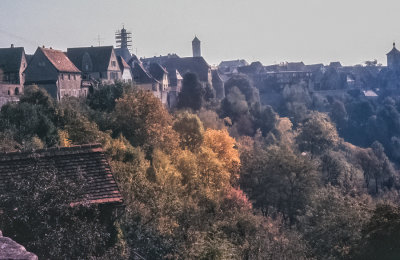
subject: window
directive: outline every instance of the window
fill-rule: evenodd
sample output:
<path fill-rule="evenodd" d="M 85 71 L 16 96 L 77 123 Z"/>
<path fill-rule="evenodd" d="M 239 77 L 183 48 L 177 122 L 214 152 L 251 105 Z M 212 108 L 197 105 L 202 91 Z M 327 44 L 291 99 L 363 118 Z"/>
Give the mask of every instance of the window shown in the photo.
<path fill-rule="evenodd" d="M 115 67 L 116 65 L 116 61 L 114 61 L 110 62 L 112 63 L 112 67 Z"/>
<path fill-rule="evenodd" d="M 14 91 L 15 95 L 19 95 L 19 88 L 17 86 L 15 89 L 15 93 Z"/>
<path fill-rule="evenodd" d="M 8 91 L 8 95 L 11 95 L 11 93 L 9 89 Z"/>
<path fill-rule="evenodd" d="M 64 74 L 61 74 L 61 79 L 64 80 Z"/>
<path fill-rule="evenodd" d="M 71 80 L 71 76 L 72 75 L 68 74 L 68 80 Z"/>
<path fill-rule="evenodd" d="M 76 75 L 75 76 L 74 74 L 73 79 L 76 80 Z"/>

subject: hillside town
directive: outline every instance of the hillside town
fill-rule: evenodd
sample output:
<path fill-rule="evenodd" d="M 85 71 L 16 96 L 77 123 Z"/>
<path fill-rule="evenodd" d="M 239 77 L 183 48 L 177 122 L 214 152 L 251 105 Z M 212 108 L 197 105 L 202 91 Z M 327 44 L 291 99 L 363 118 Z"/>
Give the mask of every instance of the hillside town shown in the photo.
<path fill-rule="evenodd" d="M 387 66 L 373 59 L 351 67 L 334 60 L 328 64 L 306 64 L 301 61 L 280 63 L 269 65 L 243 59 L 225 60 L 216 65 L 208 63 L 200 38 L 196 34 L 192 42 L 192 55 L 187 57 L 174 53 L 150 57 L 141 57 L 133 53 L 132 33 L 123 26 L 115 34 L 115 46 L 88 46 L 60 49 L 47 46 L 38 47 L 34 53 L 26 53 L 25 48 L 13 45 L 0 49 L 0 259 L 120 259 L 125 260 L 164 259 L 313 260 L 318 259 L 392 260 L 400 259 L 400 107 L 400 52 L 394 43 L 387 55 Z"/>
<path fill-rule="evenodd" d="M 171 108 L 176 107 L 178 94 L 181 90 L 183 77 L 187 72 L 196 73 L 203 86 L 212 88 L 218 101 L 225 97 L 224 83 L 232 77 L 239 74 L 248 76 L 259 90 L 264 103 L 275 107 L 281 99 L 282 91 L 289 86 L 296 85 L 322 97 L 340 95 L 351 92 L 356 93 L 366 98 L 375 98 L 379 96 L 380 89 L 379 84 L 374 84 L 391 72 L 400 70 L 400 53 L 393 42 L 393 48 L 387 55 L 387 67 L 375 61 L 366 61 L 365 65 L 344 66 L 339 62 L 332 62 L 327 65 L 321 64 L 311 64 L 307 65 L 302 62 L 284 62 L 272 65 L 264 65 L 258 61 L 250 63 L 243 59 L 223 61 L 218 66 L 211 66 L 201 54 L 201 42 L 196 36 L 192 42 L 193 57 L 181 57 L 176 54 L 170 54 L 149 58 L 140 58 L 131 52 L 132 44 L 132 34 L 124 28 L 115 32 L 116 46 L 95 46 L 72 48 L 65 50 L 59 50 L 44 46 L 38 47 L 34 54 L 25 53 L 24 47 L 17 47 L 12 44 L 9 48 L 0 48 L 0 106 L 10 102 L 17 102 L 24 91 L 25 86 L 36 85 L 44 89 L 56 100 L 61 100 L 64 96 L 85 97 L 96 88 L 101 85 L 111 84 L 117 81 L 135 84 L 139 88 L 153 93 L 166 107 Z M 391 84 L 390 88 L 394 91 L 398 88 Z"/>

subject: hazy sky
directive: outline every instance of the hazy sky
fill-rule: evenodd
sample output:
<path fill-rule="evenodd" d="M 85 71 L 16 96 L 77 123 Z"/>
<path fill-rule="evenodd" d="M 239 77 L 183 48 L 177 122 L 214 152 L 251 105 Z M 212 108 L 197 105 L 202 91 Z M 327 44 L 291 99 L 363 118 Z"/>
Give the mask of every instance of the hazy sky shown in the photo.
<path fill-rule="evenodd" d="M 123 25 L 133 33 L 134 49 L 140 57 L 176 53 L 181 56 L 191 56 L 191 41 L 196 34 L 202 42 L 202 55 L 212 64 L 217 64 L 222 60 L 244 58 L 250 62 L 258 60 L 265 64 L 271 64 L 286 61 L 303 61 L 308 64 L 315 63 L 327 63 L 338 60 L 345 64 L 355 64 L 374 59 L 386 65 L 386 53 L 391 49 L 393 41 L 397 41 L 400 48 L 400 0 L 394 0 L 67 0 L 0 0 L 0 47 L 8 47 L 12 42 L 17 46 L 24 46 L 27 53 L 33 53 L 37 46 L 45 45 L 64 50 L 68 47 L 98 45 L 97 36 L 100 35 L 102 45 L 115 45 L 114 32 Z"/>

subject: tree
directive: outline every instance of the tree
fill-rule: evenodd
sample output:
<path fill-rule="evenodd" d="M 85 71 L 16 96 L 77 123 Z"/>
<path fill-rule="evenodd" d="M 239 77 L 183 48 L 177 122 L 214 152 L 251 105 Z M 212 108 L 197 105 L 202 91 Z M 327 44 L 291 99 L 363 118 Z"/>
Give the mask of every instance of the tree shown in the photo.
<path fill-rule="evenodd" d="M 294 152 L 283 147 L 272 146 L 267 149 L 263 149 L 259 147 L 252 151 L 252 155 L 244 163 L 241 169 L 241 187 L 248 192 L 250 198 L 254 203 L 255 207 L 259 208 L 266 215 L 277 213 L 281 213 L 285 221 L 290 224 L 295 224 L 297 216 L 304 214 L 306 207 L 310 202 L 311 195 L 314 193 L 319 184 L 319 180 L 317 175 L 316 166 L 310 161 L 306 157 L 297 155 Z"/>
<path fill-rule="evenodd" d="M 197 150 L 203 142 L 204 130 L 203 125 L 199 118 L 195 115 L 188 112 L 184 112 L 179 114 L 176 119 L 173 125 L 173 129 L 179 134 L 180 138 L 180 144 L 183 149 L 187 148 L 192 151 Z"/>
<path fill-rule="evenodd" d="M 300 217 L 300 228 L 305 238 L 311 247 L 317 259 L 346 259 L 350 256 L 351 250 L 353 250 L 361 240 L 361 233 L 363 226 L 370 218 L 371 198 L 368 196 L 360 196 L 353 197 L 349 195 L 343 195 L 340 189 L 329 185 L 320 189 L 313 195 L 305 215 Z"/>
<path fill-rule="evenodd" d="M 251 107 L 255 106 L 260 103 L 260 100 L 259 93 L 258 89 L 254 87 L 251 81 L 247 76 L 243 75 L 232 76 L 224 85 L 225 91 L 225 96 L 227 96 L 231 91 L 235 87 L 239 89 L 241 93 L 245 96 L 245 99 L 248 103 L 250 108 Z"/>
<path fill-rule="evenodd" d="M 231 180 L 236 179 L 239 172 L 240 164 L 240 160 L 238 151 L 235 146 L 236 146 L 236 140 L 229 136 L 229 133 L 225 130 L 219 130 L 207 129 L 204 135 L 204 146 L 211 149 L 215 153 L 217 157 L 222 163 L 224 168 L 228 170 L 231 174 Z"/>
<path fill-rule="evenodd" d="M 335 127 L 331 122 L 328 116 L 322 113 L 317 112 L 313 112 L 303 125 L 297 138 L 297 140 L 299 147 L 302 151 L 308 151 L 315 155 L 319 155 L 324 151 L 337 145 L 339 138 L 337 131 Z"/>
<path fill-rule="evenodd" d="M 163 106 L 159 99 L 158 99 L 151 93 L 139 90 L 129 94 L 125 95 L 117 101 L 114 113 L 114 136 L 117 136 L 121 133 L 128 139 L 133 146 L 141 146 L 149 156 L 154 148 L 159 147 L 168 151 L 174 151 L 177 145 L 177 138 L 176 134 L 172 129 L 172 118 L 168 112 Z"/>
<path fill-rule="evenodd" d="M 232 87 L 226 96 L 222 101 L 221 106 L 221 117 L 228 117 L 232 119 L 235 123 L 241 116 L 245 116 L 249 117 L 249 107 L 244 95 L 242 93 L 239 88 L 235 87 Z"/>
<path fill-rule="evenodd" d="M 131 93 L 136 88 L 130 84 L 118 81 L 114 84 L 110 85 L 101 85 L 88 95 L 87 99 L 87 103 L 92 109 L 101 111 L 110 112 L 114 110 L 117 99 L 121 98 L 124 94 Z"/>
<path fill-rule="evenodd" d="M 378 259 L 383 259 L 392 260 L 399 259 L 400 255 L 400 210 L 398 206 L 396 206 L 385 204 L 381 204 L 376 206 L 372 216 L 368 222 L 364 226 L 362 232 L 362 239 L 359 247 L 355 255 L 354 259 L 363 259 L 367 260 Z"/>
<path fill-rule="evenodd" d="M 182 89 L 178 97 L 178 101 L 177 108 L 189 108 L 194 110 L 198 110 L 202 108 L 204 101 L 204 97 L 206 92 L 199 80 L 197 74 L 193 73 L 186 73 L 183 78 Z"/>

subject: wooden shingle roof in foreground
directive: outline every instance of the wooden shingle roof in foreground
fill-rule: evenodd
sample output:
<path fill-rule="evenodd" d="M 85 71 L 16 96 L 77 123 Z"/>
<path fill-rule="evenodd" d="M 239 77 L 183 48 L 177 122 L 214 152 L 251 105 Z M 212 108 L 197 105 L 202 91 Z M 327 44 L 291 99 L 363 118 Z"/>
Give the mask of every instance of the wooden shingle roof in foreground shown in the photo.
<path fill-rule="evenodd" d="M 25 176 L 32 173 L 32 167 L 38 167 L 41 169 L 55 169 L 57 173 L 69 178 L 78 178 L 78 172 L 84 177 L 87 183 L 86 187 L 85 196 L 92 204 L 118 203 L 122 203 L 122 197 L 111 171 L 111 169 L 100 144 L 90 144 L 85 145 L 69 147 L 42 149 L 31 152 L 22 152 L 0 153 L 0 190 L 4 190 L 7 181 L 14 175 Z"/>

